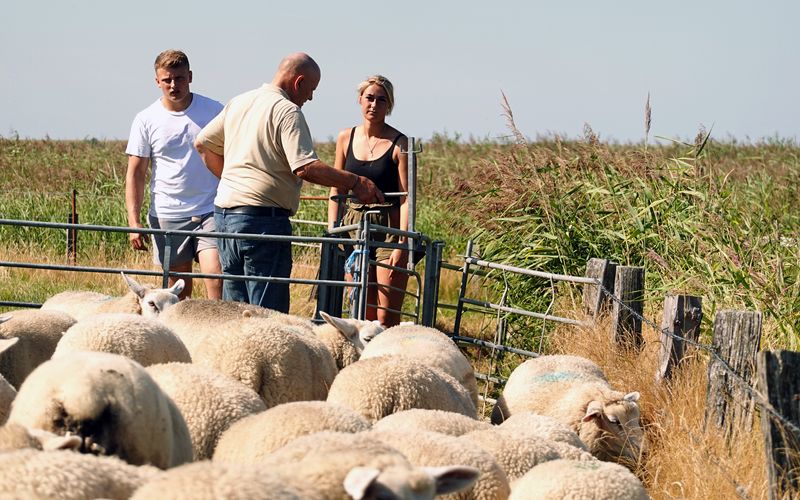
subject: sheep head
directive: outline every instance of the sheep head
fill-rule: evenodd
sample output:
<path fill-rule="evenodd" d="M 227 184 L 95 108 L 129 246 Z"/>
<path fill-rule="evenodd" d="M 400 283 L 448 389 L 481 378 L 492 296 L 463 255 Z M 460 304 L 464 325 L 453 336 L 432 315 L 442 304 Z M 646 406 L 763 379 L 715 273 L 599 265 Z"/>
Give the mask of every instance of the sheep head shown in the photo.
<path fill-rule="evenodd" d="M 130 289 L 138 299 L 142 316 L 155 318 L 167 308 L 179 302 L 179 295 L 183 290 L 185 285 L 184 280 L 180 279 L 171 287 L 163 289 L 152 289 L 142 285 L 133 279 L 122 273 L 121 274 Z"/>
<path fill-rule="evenodd" d="M 617 462 L 632 468 L 637 464 L 644 449 L 644 439 L 643 432 L 640 422 L 640 411 L 637 402 L 640 396 L 639 392 L 633 392 L 625 394 L 613 392 L 588 403 L 585 414 L 580 423 L 579 434 L 582 440 L 586 443 L 593 455 L 602 460 Z"/>
<path fill-rule="evenodd" d="M 320 315 L 328 324 L 332 326 L 349 342 L 353 344 L 359 354 L 363 351 L 366 344 L 370 342 L 373 338 L 385 329 L 376 321 L 365 321 L 353 319 L 344 319 L 334 317 L 320 310 Z"/>
<path fill-rule="evenodd" d="M 398 466 L 392 466 L 382 470 L 370 467 L 355 467 L 348 474 L 344 482 L 345 489 L 352 499 L 366 499 L 379 498 L 403 500 L 415 500 L 432 499 L 436 496 L 460 491 L 473 485 L 479 476 L 479 470 L 474 468 L 465 466 L 421 467 L 410 469 Z"/>

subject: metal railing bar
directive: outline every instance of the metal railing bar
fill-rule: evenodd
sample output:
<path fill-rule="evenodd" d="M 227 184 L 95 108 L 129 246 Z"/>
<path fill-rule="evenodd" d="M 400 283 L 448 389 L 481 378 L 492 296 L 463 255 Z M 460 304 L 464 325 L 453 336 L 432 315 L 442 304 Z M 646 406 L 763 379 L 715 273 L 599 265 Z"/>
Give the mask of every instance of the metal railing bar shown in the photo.
<path fill-rule="evenodd" d="M 527 269 L 495 263 L 471 257 L 464 257 L 471 264 L 489 268 L 513 272 L 525 275 L 560 281 L 598 285 L 602 284 L 597 279 L 591 278 L 549 273 L 538 271 L 534 271 Z"/>
<path fill-rule="evenodd" d="M 0 306 L 7 307 L 33 308 L 40 308 L 41 304 L 29 302 L 24 302 L 4 301 L 0 301 Z M 1 318 L 6 313 L 0 313 Z"/>
<path fill-rule="evenodd" d="M 459 342 L 467 343 L 482 347 L 487 347 L 498 350 L 526 356 L 534 358 L 541 356 L 538 354 L 533 352 L 515 348 L 496 344 L 490 342 L 472 338 L 471 337 L 453 336 L 452 339 Z"/>
<path fill-rule="evenodd" d="M 539 319 L 587 327 L 592 325 L 592 323 L 568 318 L 532 312 L 527 310 L 509 307 L 487 302 L 470 299 L 465 297 L 461 299 L 464 303 L 501 311 L 532 317 Z"/>

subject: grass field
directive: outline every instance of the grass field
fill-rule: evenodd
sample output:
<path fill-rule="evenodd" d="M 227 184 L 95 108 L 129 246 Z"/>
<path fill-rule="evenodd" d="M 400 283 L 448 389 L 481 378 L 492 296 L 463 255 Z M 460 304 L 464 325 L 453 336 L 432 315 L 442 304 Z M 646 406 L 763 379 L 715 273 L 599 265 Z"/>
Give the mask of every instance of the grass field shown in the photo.
<path fill-rule="evenodd" d="M 777 139 L 754 143 L 719 142 L 699 133 L 697 140 L 663 146 L 600 144 L 589 130 L 583 140 L 544 139 L 533 143 L 462 142 L 440 134 L 425 142 L 419 161 L 418 229 L 433 238 L 446 241 L 449 260 L 456 263 L 471 238 L 483 258 L 505 264 L 582 276 L 589 257 L 609 258 L 623 265 L 643 266 L 646 271 L 645 316 L 659 324 L 665 293 L 684 293 L 703 297 L 704 315 L 700 340 L 708 345 L 715 312 L 724 309 L 757 310 L 763 313 L 762 349 L 798 349 L 800 323 L 800 146 Z M 652 447 L 639 472 L 653 498 L 766 498 L 766 479 L 760 433 L 739 436 L 729 449 L 717 432 L 702 425 L 706 357 L 699 352 L 670 387 L 653 383 L 657 331 L 645 327 L 646 347 L 641 355 L 618 355 L 608 344 L 608 325 L 587 329 L 543 326 L 538 322 L 509 317 L 510 342 L 525 349 L 582 354 L 600 363 L 614 385 L 643 392 L 643 417 Z M 34 141 L 0 138 L 0 218 L 66 222 L 72 190 L 76 190 L 81 224 L 125 225 L 123 186 L 125 169 L 124 142 L 109 141 Z M 39 302 L 59 289 L 76 287 L 122 293 L 121 280 L 113 276 L 97 278 L 0 268 L 0 299 Z M 496 298 L 504 279 L 510 284 L 509 300 L 514 306 L 543 311 L 549 307 L 567 316 L 577 315 L 581 288 L 557 286 L 531 279 L 497 275 L 498 280 L 472 283 L 474 293 Z M 1 260 L 59 261 L 64 255 L 64 231 L 23 229 L 0 226 Z M 129 251 L 125 234 L 103 235 L 81 232 L 79 260 L 82 264 L 148 267 L 148 256 Z M 465 326 L 472 334 L 491 338 L 497 318 L 470 316 Z M 293 312 L 308 315 L 313 308 L 305 288 L 293 290 Z M 443 275 L 442 299 L 453 303 L 460 277 L 451 272 Z M 321 202 L 304 202 L 300 217 L 322 219 L 325 208 Z M 517 360 L 512 356 L 490 368 L 505 376 Z M 313 257 L 295 268 L 306 277 L 314 275 Z M 452 323 L 452 313 L 442 309 L 438 326 L 446 330 Z M 320 144 L 319 153 L 324 160 L 331 160 L 334 145 Z M 322 195 L 326 190 L 305 186 L 303 194 Z M 472 358 L 486 369 L 490 362 L 478 352 Z"/>

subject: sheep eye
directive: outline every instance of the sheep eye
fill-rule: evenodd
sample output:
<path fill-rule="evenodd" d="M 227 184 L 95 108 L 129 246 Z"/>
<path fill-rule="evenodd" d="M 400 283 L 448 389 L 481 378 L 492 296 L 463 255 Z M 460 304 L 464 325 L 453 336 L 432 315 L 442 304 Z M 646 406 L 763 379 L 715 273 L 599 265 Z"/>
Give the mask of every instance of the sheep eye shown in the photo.
<path fill-rule="evenodd" d="M 611 416 L 609 417 L 608 418 L 609 422 L 613 424 L 619 425 L 619 419 L 615 416 Z"/>
<path fill-rule="evenodd" d="M 150 300 L 149 302 L 148 300 L 148 305 L 151 309 L 156 310 L 158 310 L 157 309 L 156 305 L 154 301 Z"/>

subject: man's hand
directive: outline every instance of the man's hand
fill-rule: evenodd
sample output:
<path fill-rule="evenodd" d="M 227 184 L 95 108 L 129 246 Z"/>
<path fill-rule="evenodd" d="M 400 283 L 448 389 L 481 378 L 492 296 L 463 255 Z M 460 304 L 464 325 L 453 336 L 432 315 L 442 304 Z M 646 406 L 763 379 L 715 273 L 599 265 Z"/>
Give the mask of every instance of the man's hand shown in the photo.
<path fill-rule="evenodd" d="M 360 175 L 352 189 L 353 194 L 357 197 L 360 202 L 365 204 L 382 203 L 384 202 L 384 198 L 383 194 L 372 181 Z"/>
<path fill-rule="evenodd" d="M 129 239 L 131 246 L 134 250 L 138 250 L 143 251 L 147 250 L 146 238 L 142 234 L 138 233 L 128 233 Z M 144 227 L 140 224 L 136 225 L 132 225 L 131 227 Z"/>

